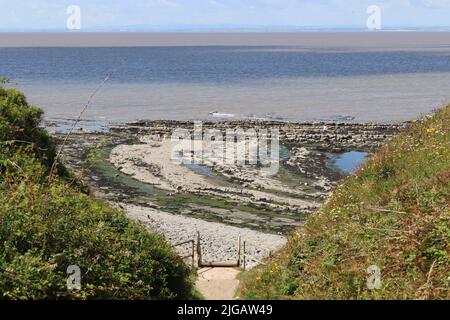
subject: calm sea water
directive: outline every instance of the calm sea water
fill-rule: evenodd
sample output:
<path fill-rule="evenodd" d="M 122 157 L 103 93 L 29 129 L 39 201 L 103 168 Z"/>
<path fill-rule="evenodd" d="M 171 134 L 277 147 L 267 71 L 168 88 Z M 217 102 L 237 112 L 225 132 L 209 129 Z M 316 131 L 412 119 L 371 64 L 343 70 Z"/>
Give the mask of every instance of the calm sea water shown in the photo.
<path fill-rule="evenodd" d="M 45 109 L 47 118 L 74 118 L 92 92 L 109 72 L 114 72 L 112 77 L 96 96 L 84 118 L 109 121 L 130 121 L 138 119 L 227 119 L 260 118 L 297 121 L 353 119 L 357 121 L 371 121 L 394 122 L 408 120 L 433 109 L 448 101 L 450 96 L 450 51 L 447 47 L 432 51 L 415 48 L 407 50 L 360 50 L 349 48 L 338 50 L 319 48 L 301 48 L 281 46 L 190 46 L 184 47 L 34 48 L 0 48 L 0 74 L 13 80 L 28 95 L 29 101 Z"/>

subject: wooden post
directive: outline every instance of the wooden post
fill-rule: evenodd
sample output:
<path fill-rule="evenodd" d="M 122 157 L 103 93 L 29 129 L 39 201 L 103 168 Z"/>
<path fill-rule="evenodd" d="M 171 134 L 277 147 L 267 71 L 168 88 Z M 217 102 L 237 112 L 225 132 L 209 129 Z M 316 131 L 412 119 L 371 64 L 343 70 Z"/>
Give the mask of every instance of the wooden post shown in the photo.
<path fill-rule="evenodd" d="M 202 262 L 201 245 L 201 240 L 200 233 L 201 232 L 197 231 L 197 255 L 198 267 L 201 268 L 202 266 Z"/>
<path fill-rule="evenodd" d="M 244 252 L 243 259 L 243 268 L 245 272 L 246 268 L 246 241 L 244 241 L 243 246 L 243 254 Z"/>
<path fill-rule="evenodd" d="M 241 237 L 239 234 L 238 241 L 238 254 L 237 267 L 241 266 L 240 265 L 241 249 Z"/>
<path fill-rule="evenodd" d="M 195 263 L 195 242 L 193 239 L 191 243 L 192 247 L 192 266 L 194 269 Z"/>

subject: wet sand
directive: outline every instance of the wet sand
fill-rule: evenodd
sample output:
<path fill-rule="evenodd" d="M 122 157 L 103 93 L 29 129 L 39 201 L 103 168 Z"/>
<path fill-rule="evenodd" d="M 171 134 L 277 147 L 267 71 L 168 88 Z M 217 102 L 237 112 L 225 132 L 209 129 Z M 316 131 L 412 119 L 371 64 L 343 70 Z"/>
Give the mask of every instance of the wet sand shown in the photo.
<path fill-rule="evenodd" d="M 102 33 L 95 32 L 35 33 L 0 33 L 0 47 L 110 47 L 163 46 L 237 46 L 241 45 L 252 46 L 296 46 L 308 48 L 353 48 L 372 49 L 381 48 L 388 50 L 409 49 L 419 47 L 426 50 L 441 49 L 449 49 L 450 32 L 400 32 L 396 31 L 382 32 L 372 32 L 362 31 L 360 32 L 182 32 L 142 32 Z"/>

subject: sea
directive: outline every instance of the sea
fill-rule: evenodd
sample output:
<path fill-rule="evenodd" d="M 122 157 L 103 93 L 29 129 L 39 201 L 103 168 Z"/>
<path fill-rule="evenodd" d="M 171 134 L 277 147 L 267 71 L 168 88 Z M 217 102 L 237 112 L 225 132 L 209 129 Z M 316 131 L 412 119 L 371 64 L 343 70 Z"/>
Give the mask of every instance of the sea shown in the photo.
<path fill-rule="evenodd" d="M 11 79 L 12 85 L 26 94 L 29 102 L 44 109 L 46 120 L 68 120 L 75 119 L 92 94 L 97 91 L 83 116 L 83 120 L 110 123 L 144 120 L 227 120 L 260 119 L 279 121 L 329 121 L 397 123 L 414 119 L 450 102 L 450 33 L 415 32 L 347 33 L 298 32 L 294 33 L 203 34 L 91 34 L 77 35 L 55 34 L 0 34 L 0 75 Z M 110 78 L 101 86 L 108 74 Z"/>

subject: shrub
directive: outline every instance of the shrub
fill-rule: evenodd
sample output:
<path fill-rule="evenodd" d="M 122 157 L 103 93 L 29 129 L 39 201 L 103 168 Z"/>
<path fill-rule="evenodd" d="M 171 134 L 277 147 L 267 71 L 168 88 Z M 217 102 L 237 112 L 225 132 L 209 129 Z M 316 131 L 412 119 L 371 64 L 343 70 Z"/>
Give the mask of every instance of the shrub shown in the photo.
<path fill-rule="evenodd" d="M 51 140 L 45 131 L 39 127 L 42 111 L 28 104 L 23 94 L 13 89 L 6 90 L 0 86 L 0 166 L 1 170 L 0 187 L 0 299 L 184 299 L 193 298 L 192 273 L 161 236 L 147 232 L 144 227 L 127 219 L 124 214 L 100 200 L 93 199 L 67 177 L 58 176 L 49 183 L 47 177 L 55 156 L 54 148 Z M 68 291 L 66 286 L 67 268 L 72 264 L 81 268 L 81 290 Z"/>

